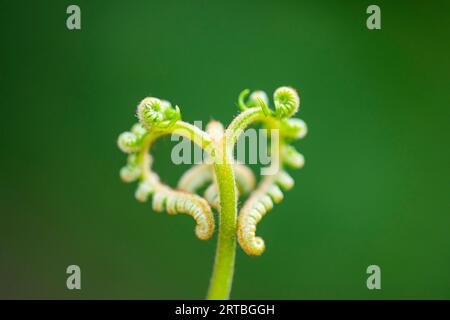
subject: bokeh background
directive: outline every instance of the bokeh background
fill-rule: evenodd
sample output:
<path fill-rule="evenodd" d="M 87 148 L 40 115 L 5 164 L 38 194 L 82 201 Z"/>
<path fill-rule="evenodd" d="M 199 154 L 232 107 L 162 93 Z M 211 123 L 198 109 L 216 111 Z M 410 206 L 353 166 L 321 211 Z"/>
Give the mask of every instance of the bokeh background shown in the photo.
<path fill-rule="evenodd" d="M 135 186 L 121 183 L 118 173 L 126 158 L 116 147 L 116 137 L 134 123 L 135 106 L 144 96 L 155 95 L 180 105 L 186 121 L 219 119 L 228 124 L 237 113 L 236 98 L 243 88 L 263 89 L 271 92 L 280 85 L 292 85 L 301 91 L 302 104 L 299 116 L 307 122 L 310 134 L 296 145 L 306 158 L 306 168 L 292 172 L 297 186 L 259 223 L 258 232 L 266 241 L 267 250 L 262 257 L 248 257 L 238 248 L 232 299 L 450 299 L 450 211 L 449 202 L 450 6 L 448 1 L 376 1 L 382 12 L 382 30 L 372 32 L 366 28 L 366 9 L 373 1 L 131 1 L 4 1 L 1 6 L 1 143 L 0 298 L 125 299 L 204 299 L 214 258 L 215 238 L 205 242 L 195 239 L 191 217 L 152 213 L 149 203 L 140 205 L 133 197 Z M 164 140 L 155 147 L 155 166 L 164 180 L 173 185 L 186 168 L 170 164 L 171 141 Z M 66 290 L 66 266 L 77 263 L 82 269 L 82 291 Z M 81 6 L 82 30 L 70 32 L 66 27 L 66 7 L 72 3 Z M 373 263 L 382 269 L 382 290 L 369 291 L 366 286 L 366 268 Z"/>

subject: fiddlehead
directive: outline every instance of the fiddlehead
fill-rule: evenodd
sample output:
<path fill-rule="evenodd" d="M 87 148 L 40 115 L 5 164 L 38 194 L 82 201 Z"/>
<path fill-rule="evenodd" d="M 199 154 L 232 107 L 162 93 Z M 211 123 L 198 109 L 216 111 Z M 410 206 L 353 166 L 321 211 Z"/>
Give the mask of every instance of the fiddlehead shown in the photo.
<path fill-rule="evenodd" d="M 159 176 L 151 170 L 152 159 L 149 152 L 153 143 L 162 136 L 175 132 L 183 134 L 201 146 L 208 145 L 211 140 L 204 131 L 198 136 L 199 129 L 182 122 L 179 107 L 171 108 L 170 103 L 154 98 L 146 98 L 138 106 L 137 113 L 140 123 L 133 126 L 132 130 L 121 134 L 118 139 L 118 145 L 121 150 L 129 154 L 126 166 L 121 169 L 121 178 L 126 182 L 141 180 L 134 195 L 138 201 L 145 202 L 152 195 L 152 207 L 154 211 L 160 212 L 165 210 L 169 214 L 173 215 L 178 213 L 191 215 L 196 222 L 196 234 L 199 239 L 206 240 L 212 236 L 214 229 L 214 218 L 210 207 L 206 200 L 190 192 L 174 190 L 161 182 Z"/>
<path fill-rule="evenodd" d="M 178 106 L 173 107 L 169 102 L 152 97 L 143 99 L 136 110 L 139 121 L 131 130 L 120 135 L 118 141 L 119 148 L 128 155 L 127 165 L 121 169 L 120 174 L 124 182 L 140 181 L 135 194 L 136 200 L 144 202 L 152 198 L 153 211 L 165 211 L 169 214 L 189 214 L 196 220 L 196 236 L 201 239 L 210 239 L 214 230 L 214 220 L 211 207 L 217 208 L 220 215 L 219 232 L 215 262 L 208 297 L 214 299 L 225 299 L 229 297 L 234 267 L 236 237 L 243 250 L 250 255 L 260 255 L 265 249 L 264 241 L 256 235 L 256 225 L 272 207 L 283 199 L 283 190 L 289 190 L 295 184 L 291 176 L 284 171 L 283 166 L 298 168 L 303 166 L 305 158 L 287 143 L 304 136 L 307 132 L 305 123 L 299 119 L 290 119 L 299 109 L 300 99 L 296 91 L 289 87 L 280 87 L 273 95 L 274 112 L 269 106 L 268 96 L 262 91 L 245 90 L 239 95 L 238 104 L 242 111 L 225 130 L 219 122 L 213 121 L 207 126 L 207 133 L 181 120 L 181 113 Z M 251 170 L 242 164 L 234 164 L 232 153 L 233 147 L 239 136 L 248 126 L 261 121 L 264 128 L 280 130 L 280 143 L 275 148 L 276 158 L 281 160 L 281 166 L 275 174 L 265 176 L 244 204 L 236 221 L 239 196 L 252 191 L 255 185 L 255 179 Z M 151 170 L 152 159 L 149 152 L 154 141 L 167 134 L 177 134 L 188 138 L 209 153 L 206 163 L 194 166 L 183 175 L 178 184 L 178 190 L 174 190 L 161 182 L 159 176 Z M 193 193 L 206 186 L 204 198 Z"/>
<path fill-rule="evenodd" d="M 257 188 L 250 196 L 244 204 L 239 213 L 237 233 L 239 243 L 245 252 L 250 255 L 261 255 L 265 249 L 265 244 L 263 239 L 256 236 L 256 227 L 264 215 L 273 208 L 274 203 L 280 202 L 283 198 L 283 194 L 282 190 L 287 191 L 293 187 L 294 181 L 290 175 L 282 169 L 283 165 L 294 168 L 301 168 L 304 164 L 304 157 L 291 146 L 287 144 L 290 141 L 302 138 L 306 135 L 307 130 L 305 124 L 302 120 L 289 118 L 298 111 L 300 103 L 300 99 L 296 91 L 289 87 L 280 87 L 275 91 L 274 96 L 275 111 L 266 112 L 263 108 L 268 108 L 267 103 L 258 98 L 259 104 L 259 108 L 248 109 L 243 112 L 242 118 L 239 122 L 235 119 L 236 127 L 240 127 L 247 126 L 255 122 L 263 122 L 266 128 L 279 130 L 280 139 L 277 157 L 281 162 L 279 171 L 270 176 L 265 176 Z M 233 129 L 237 134 L 239 129 Z"/>
<path fill-rule="evenodd" d="M 290 87 L 281 87 L 277 89 L 274 93 L 275 115 L 279 118 L 285 118 L 290 117 L 296 113 L 299 109 L 300 103 L 300 99 L 298 94 L 296 90 Z"/>
<path fill-rule="evenodd" d="M 181 114 L 180 110 L 178 106 L 172 107 L 170 102 L 156 98 L 152 97 L 147 97 L 141 101 L 141 102 L 138 106 L 137 113 L 140 123 L 144 125 L 150 129 L 154 127 L 159 128 L 167 128 L 174 124 L 177 121 L 181 119 Z"/>

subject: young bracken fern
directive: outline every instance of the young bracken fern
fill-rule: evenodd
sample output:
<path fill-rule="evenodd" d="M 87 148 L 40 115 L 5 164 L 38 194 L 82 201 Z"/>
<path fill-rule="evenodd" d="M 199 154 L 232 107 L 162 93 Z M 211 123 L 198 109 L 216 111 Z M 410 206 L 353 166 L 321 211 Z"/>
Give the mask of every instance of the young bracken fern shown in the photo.
<path fill-rule="evenodd" d="M 118 147 L 128 155 L 127 165 L 121 169 L 120 174 L 123 181 L 127 182 L 140 181 L 134 197 L 139 201 L 145 202 L 152 196 L 152 209 L 159 212 L 166 211 L 169 215 L 186 214 L 192 216 L 196 223 L 195 235 L 202 240 L 207 240 L 212 237 L 215 227 L 213 209 L 218 212 L 218 241 L 215 260 L 208 295 L 208 299 L 229 299 L 234 268 L 236 241 L 248 255 L 255 256 L 261 255 L 265 249 L 265 244 L 262 238 L 256 236 L 256 227 L 264 215 L 283 199 L 283 191 L 293 188 L 294 181 L 285 168 L 302 168 L 305 159 L 290 143 L 305 136 L 307 129 L 304 121 L 291 117 L 299 110 L 300 100 L 298 93 L 292 87 L 280 87 L 273 94 L 274 110 L 269 107 L 269 100 L 266 92 L 245 90 L 239 95 L 238 104 L 241 112 L 225 130 L 219 121 L 211 121 L 204 131 L 181 120 L 181 113 L 178 106 L 172 107 L 170 102 L 151 97 L 141 101 L 137 109 L 138 122 L 132 127 L 131 131 L 122 133 L 118 139 Z M 183 174 L 175 190 L 162 182 L 159 177 L 152 169 L 151 145 L 158 139 L 171 133 L 186 137 L 208 153 L 204 163 L 195 165 Z M 279 164 L 272 173 L 264 175 L 256 187 L 256 180 L 251 170 L 246 165 L 236 162 L 233 155 L 234 145 L 246 128 L 259 122 L 264 128 L 277 131 L 277 141 L 271 141 L 271 158 Z M 250 194 L 239 211 L 237 198 Z M 196 194 L 200 189 L 205 189 L 203 197 Z"/>

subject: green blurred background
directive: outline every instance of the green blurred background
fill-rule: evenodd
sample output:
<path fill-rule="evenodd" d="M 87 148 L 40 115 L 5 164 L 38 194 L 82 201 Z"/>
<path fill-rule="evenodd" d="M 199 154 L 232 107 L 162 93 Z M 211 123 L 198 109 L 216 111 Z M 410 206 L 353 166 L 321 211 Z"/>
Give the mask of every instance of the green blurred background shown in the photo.
<path fill-rule="evenodd" d="M 116 148 L 116 137 L 134 123 L 135 106 L 144 96 L 155 95 L 181 105 L 185 121 L 219 119 L 228 124 L 237 113 L 236 97 L 243 88 L 263 89 L 271 92 L 280 85 L 292 85 L 301 91 L 302 106 L 299 115 L 308 125 L 309 135 L 296 145 L 306 157 L 306 168 L 292 172 L 297 186 L 261 221 L 257 232 L 266 240 L 267 250 L 262 257 L 248 257 L 238 248 L 232 299 L 359 299 L 450 298 L 449 114 L 450 94 L 450 6 L 448 1 L 376 1 L 382 12 L 382 30 L 371 31 L 366 28 L 366 9 L 373 1 L 129 1 L 76 1 L 4 1 L 1 6 L 1 143 L 0 298 L 104 298 L 193 299 L 205 297 L 213 261 L 216 237 L 207 242 L 195 239 L 193 218 L 153 213 L 149 204 L 139 204 L 133 197 L 135 186 L 121 183 L 118 173 L 127 158 Z M 177 167 L 169 162 L 172 143 L 164 139 L 155 148 L 156 168 L 166 181 L 174 185 L 186 167 Z M 77 263 L 82 269 L 82 291 L 66 290 L 66 266 Z M 82 31 L 69 31 L 66 27 L 66 8 L 70 3 L 81 6 Z M 366 268 L 373 263 L 382 269 L 382 290 L 369 291 L 366 286 Z"/>

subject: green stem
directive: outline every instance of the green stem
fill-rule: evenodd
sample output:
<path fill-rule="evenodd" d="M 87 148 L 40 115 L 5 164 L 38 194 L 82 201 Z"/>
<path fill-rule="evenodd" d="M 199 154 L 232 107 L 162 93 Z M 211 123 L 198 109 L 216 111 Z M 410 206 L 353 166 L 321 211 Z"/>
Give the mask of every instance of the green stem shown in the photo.
<path fill-rule="evenodd" d="M 228 299 L 230 294 L 232 284 L 234 269 L 236 245 L 237 219 L 237 200 L 236 185 L 234 176 L 232 155 L 233 147 L 237 140 L 237 138 L 248 125 L 253 122 L 263 118 L 263 113 L 260 107 L 245 110 L 231 123 L 222 139 L 216 143 L 214 159 L 214 167 L 219 193 L 220 204 L 218 240 L 214 265 L 207 299 L 220 300 Z"/>
<path fill-rule="evenodd" d="M 222 136 L 215 144 L 214 156 L 214 168 L 219 195 L 220 202 L 218 239 L 215 260 L 207 299 L 220 300 L 228 299 L 230 294 L 232 284 L 234 269 L 236 245 L 237 205 L 237 194 L 232 161 L 230 154 L 227 149 L 226 136 Z"/>

